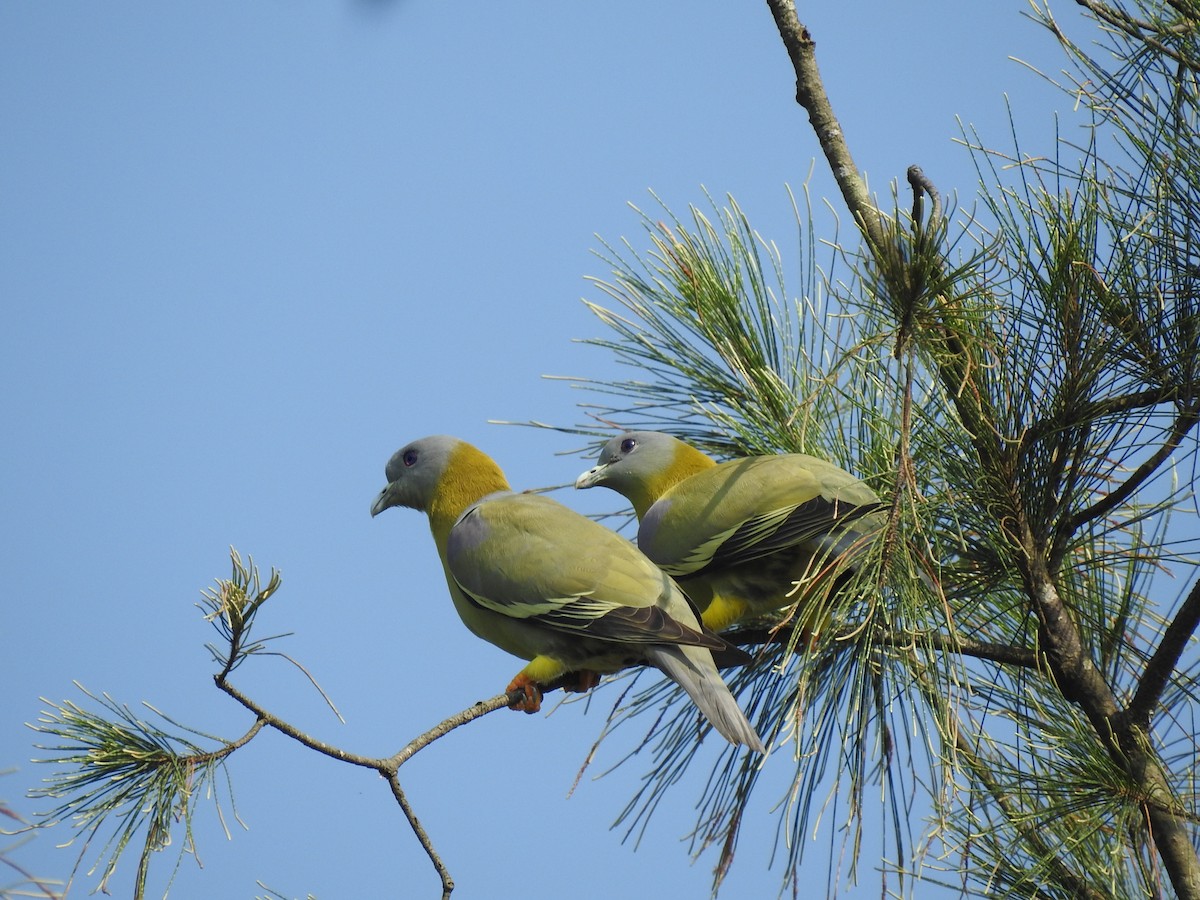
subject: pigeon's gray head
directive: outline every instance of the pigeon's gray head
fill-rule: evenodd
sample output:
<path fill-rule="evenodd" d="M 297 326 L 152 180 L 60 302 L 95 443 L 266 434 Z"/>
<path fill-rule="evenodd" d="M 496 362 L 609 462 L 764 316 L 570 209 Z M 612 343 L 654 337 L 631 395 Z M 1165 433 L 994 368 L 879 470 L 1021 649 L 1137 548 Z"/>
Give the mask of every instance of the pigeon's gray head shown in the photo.
<path fill-rule="evenodd" d="M 435 435 L 411 442 L 396 452 L 387 463 L 384 473 L 388 483 L 372 504 L 371 515 L 375 516 L 389 507 L 402 506 L 426 512 L 441 488 L 443 476 L 461 450 L 470 446 L 456 438 L 445 435 Z"/>
<path fill-rule="evenodd" d="M 687 446 L 666 433 L 647 431 L 630 431 L 613 438 L 604 445 L 599 454 L 596 465 L 579 476 L 575 485 L 579 490 L 599 485 L 610 488 L 627 497 L 644 489 L 649 483 L 658 481 L 676 465 L 680 455 L 679 450 Z"/>

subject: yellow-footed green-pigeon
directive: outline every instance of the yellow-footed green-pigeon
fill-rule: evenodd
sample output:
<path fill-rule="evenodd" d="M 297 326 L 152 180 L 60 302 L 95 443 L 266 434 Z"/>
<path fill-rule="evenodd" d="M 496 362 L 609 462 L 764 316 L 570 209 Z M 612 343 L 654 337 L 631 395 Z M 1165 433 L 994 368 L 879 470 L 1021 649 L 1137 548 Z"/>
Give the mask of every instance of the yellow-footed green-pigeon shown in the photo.
<path fill-rule="evenodd" d="M 577 477 L 576 488 L 604 485 L 630 500 L 639 519 L 638 546 L 650 559 L 675 578 L 702 611 L 703 624 L 716 632 L 744 619 L 775 612 L 795 602 L 797 593 L 837 569 L 844 575 L 846 562 L 865 548 L 880 527 L 879 497 L 857 478 L 829 462 L 803 454 L 752 456 L 718 463 L 690 445 L 665 433 L 633 430 L 609 440 L 600 451 L 597 465 Z M 806 630 L 816 630 L 817 623 L 809 622 Z"/>
<path fill-rule="evenodd" d="M 426 511 L 455 607 L 466 626 L 478 636 L 529 662 L 507 688 L 525 694 L 513 707 L 534 713 L 540 706 L 543 686 L 563 676 L 577 689 L 595 685 L 597 675 L 648 662 L 679 684 L 713 725 L 729 741 L 762 752 L 764 747 L 719 675 L 712 652 L 741 652 L 701 625 L 697 611 L 675 582 L 622 537 L 547 497 L 513 492 L 496 462 L 473 446 L 450 436 L 431 436 L 408 444 L 394 454 L 386 466 L 387 485 L 371 506 L 373 516 L 394 505 Z"/>

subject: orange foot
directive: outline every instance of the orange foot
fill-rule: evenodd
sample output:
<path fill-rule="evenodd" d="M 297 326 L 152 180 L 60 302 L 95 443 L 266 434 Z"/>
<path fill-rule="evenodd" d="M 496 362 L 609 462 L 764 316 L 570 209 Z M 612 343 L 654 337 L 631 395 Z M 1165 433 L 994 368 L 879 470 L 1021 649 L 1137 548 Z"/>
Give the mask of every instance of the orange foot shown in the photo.
<path fill-rule="evenodd" d="M 563 690 L 567 692 L 577 692 L 581 693 L 589 691 L 600 682 L 600 674 L 589 670 L 581 670 L 565 674 L 560 680 Z"/>
<path fill-rule="evenodd" d="M 530 714 L 540 711 L 542 696 L 542 688 L 522 671 L 511 682 L 506 689 L 506 693 L 520 692 L 523 696 L 509 703 L 509 708 L 518 711 L 523 711 Z"/>

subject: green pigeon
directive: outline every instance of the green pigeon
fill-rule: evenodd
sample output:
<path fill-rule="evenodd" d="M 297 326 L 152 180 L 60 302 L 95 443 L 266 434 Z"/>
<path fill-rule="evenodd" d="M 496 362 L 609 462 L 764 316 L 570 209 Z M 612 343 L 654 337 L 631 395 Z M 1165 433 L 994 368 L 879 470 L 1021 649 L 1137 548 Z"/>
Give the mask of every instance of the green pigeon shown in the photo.
<path fill-rule="evenodd" d="M 609 440 L 600 451 L 597 465 L 577 477 L 577 489 L 603 485 L 629 499 L 639 520 L 637 545 L 650 559 L 675 578 L 701 610 L 703 625 L 720 632 L 738 621 L 778 612 L 805 597 L 831 573 L 845 578 L 847 562 L 864 551 L 881 527 L 880 499 L 856 477 L 829 462 L 803 454 L 761 455 L 718 462 L 686 443 L 662 432 L 630 431 Z M 805 628 L 812 634 L 823 622 L 828 609 L 810 615 Z"/>
<path fill-rule="evenodd" d="M 372 517 L 392 506 L 404 506 L 426 512 L 456 611 L 472 633 L 529 662 L 513 679 L 507 691 L 520 690 L 524 696 L 512 706 L 532 713 L 540 708 L 543 686 L 566 676 L 568 686 L 582 690 L 595 684 L 599 675 L 645 662 L 657 668 L 683 688 L 712 725 L 729 741 L 764 753 L 763 744 L 723 682 L 712 653 L 742 653 L 703 625 L 693 604 L 674 581 L 626 539 L 548 497 L 513 492 L 499 466 L 479 449 L 457 438 L 441 435 L 416 440 L 395 453 L 386 466 L 387 484 L 371 506 Z"/>

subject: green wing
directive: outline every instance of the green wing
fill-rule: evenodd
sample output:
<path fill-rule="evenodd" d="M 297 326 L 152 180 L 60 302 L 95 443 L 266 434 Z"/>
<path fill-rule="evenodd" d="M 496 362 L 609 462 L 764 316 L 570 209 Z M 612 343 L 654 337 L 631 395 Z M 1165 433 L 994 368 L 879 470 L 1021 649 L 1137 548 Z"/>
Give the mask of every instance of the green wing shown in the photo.
<path fill-rule="evenodd" d="M 610 642 L 641 644 L 684 644 L 721 648 L 725 643 L 702 632 L 695 611 L 679 588 L 629 542 L 602 526 L 543 496 L 506 493 L 492 496 L 469 508 L 452 529 L 446 550 L 448 571 L 471 603 L 510 618 L 524 620 L 558 632 Z"/>
<path fill-rule="evenodd" d="M 695 574 L 707 568 L 740 565 L 807 542 L 848 525 L 879 508 L 879 498 L 858 479 L 830 463 L 810 456 L 794 454 L 729 461 L 695 475 L 678 485 L 650 508 L 641 524 L 637 541 L 642 551 L 672 576 Z"/>

